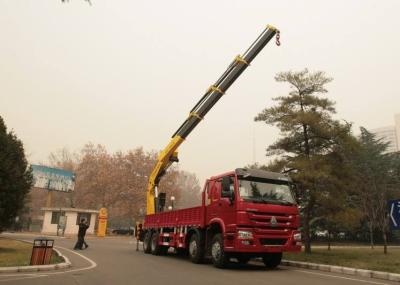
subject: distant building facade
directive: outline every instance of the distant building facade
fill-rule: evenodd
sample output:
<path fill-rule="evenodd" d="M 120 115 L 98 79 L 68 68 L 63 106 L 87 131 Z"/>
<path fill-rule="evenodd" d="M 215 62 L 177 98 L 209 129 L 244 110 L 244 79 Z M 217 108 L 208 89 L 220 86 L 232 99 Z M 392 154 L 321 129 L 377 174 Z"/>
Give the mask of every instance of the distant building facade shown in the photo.
<path fill-rule="evenodd" d="M 382 140 L 384 142 L 388 143 L 388 147 L 387 152 L 395 152 L 400 151 L 400 114 L 396 114 L 395 117 L 395 124 L 394 126 L 390 126 L 373 129 L 369 130 L 371 133 L 375 134 L 377 138 Z"/>

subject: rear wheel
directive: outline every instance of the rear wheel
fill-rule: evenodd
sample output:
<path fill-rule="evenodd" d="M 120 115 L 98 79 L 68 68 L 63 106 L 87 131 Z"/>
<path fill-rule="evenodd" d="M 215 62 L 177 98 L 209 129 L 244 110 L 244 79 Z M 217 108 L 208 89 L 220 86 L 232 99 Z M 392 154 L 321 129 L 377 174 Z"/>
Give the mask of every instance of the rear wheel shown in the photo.
<path fill-rule="evenodd" d="M 276 268 L 281 262 L 282 257 L 282 253 L 269 253 L 265 255 L 264 255 L 262 259 L 266 267 L 272 269 Z"/>
<path fill-rule="evenodd" d="M 147 231 L 144 236 L 143 243 L 143 249 L 144 253 L 149 254 L 151 251 L 151 245 L 150 247 L 151 241 L 151 237 L 152 235 L 151 231 Z"/>
<path fill-rule="evenodd" d="M 201 239 L 199 233 L 195 233 L 191 235 L 189 242 L 189 246 L 188 251 L 190 260 L 194 263 L 200 263 L 203 261 L 204 253 L 204 248 L 201 242 Z"/>
<path fill-rule="evenodd" d="M 224 247 L 223 238 L 222 234 L 215 234 L 213 238 L 211 244 L 211 254 L 213 265 L 219 268 L 224 268 L 229 262 L 229 255 L 224 251 Z"/>
<path fill-rule="evenodd" d="M 159 233 L 155 232 L 152 236 L 151 239 L 151 245 L 150 243 L 151 253 L 154 255 L 164 255 L 167 253 L 168 247 L 159 245 Z"/>

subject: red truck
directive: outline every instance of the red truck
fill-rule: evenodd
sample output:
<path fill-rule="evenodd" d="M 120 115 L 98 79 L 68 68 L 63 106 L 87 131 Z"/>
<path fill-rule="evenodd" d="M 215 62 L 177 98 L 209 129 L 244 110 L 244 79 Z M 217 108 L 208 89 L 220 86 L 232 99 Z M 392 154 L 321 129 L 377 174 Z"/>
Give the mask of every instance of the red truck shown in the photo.
<path fill-rule="evenodd" d="M 192 262 L 199 263 L 206 257 L 210 256 L 214 265 L 221 268 L 227 265 L 233 257 L 240 263 L 247 263 L 251 258 L 260 257 L 268 268 L 274 268 L 279 265 L 284 251 L 301 251 L 301 235 L 298 230 L 299 224 L 299 212 L 291 188 L 291 181 L 289 177 L 282 174 L 252 169 L 240 169 L 212 177 L 206 181 L 202 195 L 202 204 L 198 207 L 158 213 L 146 216 L 144 226 L 145 232 L 143 244 L 144 252 L 159 255 L 164 255 L 171 246 L 178 252 L 188 254 Z"/>
<path fill-rule="evenodd" d="M 166 253 L 171 246 L 179 253 L 188 253 L 192 262 L 199 263 L 205 257 L 210 255 L 216 267 L 224 267 L 229 261 L 231 257 L 242 263 L 248 262 L 250 258 L 261 257 L 267 267 L 274 268 L 280 263 L 283 251 L 300 251 L 301 245 L 301 236 L 298 230 L 299 224 L 299 216 L 297 207 L 291 191 L 291 183 L 290 178 L 282 174 L 250 169 L 240 169 L 217 176 L 211 177 L 205 184 L 202 196 L 202 205 L 198 207 L 173 211 L 163 212 L 165 201 L 166 193 L 157 191 L 160 180 L 172 163 L 178 161 L 177 149 L 204 117 L 271 39 L 276 35 L 279 46 L 279 32 L 275 27 L 268 25 L 258 38 L 242 56 L 238 55 L 218 80 L 210 87 L 189 113 L 188 117 L 173 135 L 171 141 L 158 156 L 158 160 L 150 175 L 147 190 L 147 212 L 141 237 L 143 244 L 144 252 L 159 255 Z"/>

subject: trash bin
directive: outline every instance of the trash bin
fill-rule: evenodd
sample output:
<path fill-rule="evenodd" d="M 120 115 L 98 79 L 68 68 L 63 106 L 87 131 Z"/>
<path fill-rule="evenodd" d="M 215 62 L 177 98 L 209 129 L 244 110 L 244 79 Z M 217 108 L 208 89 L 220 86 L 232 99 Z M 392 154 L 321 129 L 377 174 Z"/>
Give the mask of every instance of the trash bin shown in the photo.
<path fill-rule="evenodd" d="M 53 239 L 41 238 L 36 238 L 33 243 L 33 247 L 31 257 L 30 265 L 44 265 L 49 264 L 51 257 L 53 249 L 54 241 Z"/>

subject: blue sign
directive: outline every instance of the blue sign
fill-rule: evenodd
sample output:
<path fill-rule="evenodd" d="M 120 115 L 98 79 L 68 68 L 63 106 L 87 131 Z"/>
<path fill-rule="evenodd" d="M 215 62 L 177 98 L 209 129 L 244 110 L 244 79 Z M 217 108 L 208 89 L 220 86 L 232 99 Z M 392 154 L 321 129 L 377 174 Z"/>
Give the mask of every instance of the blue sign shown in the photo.
<path fill-rule="evenodd" d="M 33 172 L 34 183 L 34 187 L 65 192 L 69 192 L 74 190 L 75 182 L 75 173 L 61 169 L 48 167 L 39 165 L 31 165 Z"/>
<path fill-rule="evenodd" d="M 400 230 L 400 200 L 391 200 L 389 201 L 388 202 L 389 212 L 389 216 L 390 222 L 392 229 L 395 229 Z"/>

